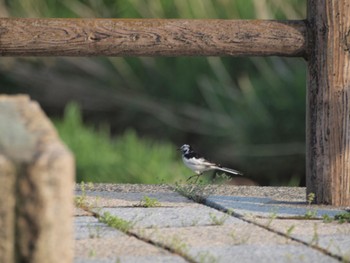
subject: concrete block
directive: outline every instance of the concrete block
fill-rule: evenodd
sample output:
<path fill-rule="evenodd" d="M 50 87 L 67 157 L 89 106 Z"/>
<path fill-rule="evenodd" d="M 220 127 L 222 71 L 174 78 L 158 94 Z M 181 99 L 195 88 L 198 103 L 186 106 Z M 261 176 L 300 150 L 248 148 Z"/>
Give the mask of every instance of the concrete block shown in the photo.
<path fill-rule="evenodd" d="M 318 251 L 289 239 L 248 223 L 241 223 L 239 224 L 216 226 L 203 226 L 175 228 L 171 228 L 132 230 L 140 235 L 155 242 L 163 243 L 172 248 L 188 255 L 197 262 L 248 262 L 246 263 L 256 262 L 322 262 L 326 263 L 331 262 L 338 262 L 337 260 Z"/>
<path fill-rule="evenodd" d="M 93 207 L 123 207 L 121 208 L 130 207 L 140 207 L 145 196 L 159 201 L 157 207 L 182 207 L 187 206 L 199 207 L 200 205 L 179 194 L 175 192 L 161 192 L 157 193 L 137 192 L 125 192 L 103 191 L 97 191 L 91 190 L 85 190 L 85 199 L 88 206 Z M 82 191 L 76 191 L 76 195 L 80 196 L 82 195 Z"/>
<path fill-rule="evenodd" d="M 238 196 L 209 196 L 206 201 L 208 205 L 214 207 L 225 210 L 225 209 L 229 209 L 240 215 L 250 217 L 256 216 L 269 218 L 274 214 L 278 214 L 279 217 L 283 217 L 287 218 L 294 217 L 303 217 L 308 213 L 314 211 L 314 216 L 320 218 L 325 215 L 332 217 L 339 213 L 344 212 L 344 210 L 332 207 L 318 206 L 314 205 L 310 206 L 303 202 L 296 203 L 276 200 L 268 197 L 260 197 Z"/>
<path fill-rule="evenodd" d="M 298 220 L 278 219 L 272 220 L 260 218 L 262 219 L 256 219 L 256 222 L 262 225 L 268 225 L 272 229 L 281 233 L 288 233 L 289 236 L 302 241 L 308 244 L 316 246 L 328 251 L 333 254 L 348 260 L 350 257 L 350 224 L 347 223 L 341 224 L 335 221 L 327 223 L 323 222 L 320 220 Z"/>
<path fill-rule="evenodd" d="M 89 216 L 82 216 L 75 219 L 76 239 L 75 256 L 74 263 L 87 262 L 93 263 L 106 262 L 131 262 L 129 263 L 138 262 L 140 263 L 163 262 L 185 263 L 186 261 L 178 255 L 173 254 L 161 248 L 128 235 L 99 222 L 95 217 Z"/>
<path fill-rule="evenodd" d="M 0 154 L 0 207 L 0 262 L 14 262 L 15 236 L 15 184 L 16 172 L 15 168 L 11 162 L 4 156 Z"/>
<path fill-rule="evenodd" d="M 195 206 L 191 206 L 187 207 L 177 207 L 155 208 L 141 208 L 137 207 L 131 208 L 110 208 L 94 209 L 101 214 L 108 212 L 113 215 L 134 223 L 134 228 L 151 228 L 158 227 L 156 228 L 173 227 L 200 226 L 219 224 L 227 225 L 235 223 L 241 223 L 242 221 L 236 218 L 223 213 L 211 208 L 204 206 L 193 207 Z"/>
<path fill-rule="evenodd" d="M 40 108 L 38 104 L 32 101 L 26 96 L 0 96 L 0 154 L 5 157 L 0 160 L 0 183 L 0 196 L 0 200 L 10 200 L 5 208 L 10 213 L 6 216 L 0 216 L 0 225 L 7 229 L 14 229 L 14 233 L 9 233 L 0 236 L 0 244 L 8 244 L 4 249 L 6 254 L 16 254 L 16 262 L 73 262 L 73 193 L 75 168 L 73 156 L 60 140 L 52 124 Z M 14 259 L 10 257 L 8 262 L 14 262 Z M 13 221 L 9 220 L 12 216 Z"/>

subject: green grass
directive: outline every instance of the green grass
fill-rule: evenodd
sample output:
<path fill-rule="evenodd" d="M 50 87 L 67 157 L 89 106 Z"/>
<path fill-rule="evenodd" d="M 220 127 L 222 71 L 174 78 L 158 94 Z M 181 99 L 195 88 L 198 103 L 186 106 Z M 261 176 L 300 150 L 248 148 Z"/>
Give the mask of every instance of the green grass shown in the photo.
<path fill-rule="evenodd" d="M 119 217 L 111 215 L 109 212 L 106 212 L 102 215 L 98 217 L 99 221 L 108 225 L 109 226 L 119 230 L 125 233 L 126 233 L 133 227 L 134 223 L 130 221 L 125 220 Z"/>
<path fill-rule="evenodd" d="M 133 130 L 127 130 L 121 135 L 111 140 L 107 125 L 98 129 L 94 129 L 83 124 L 79 108 L 74 103 L 67 106 L 63 120 L 58 120 L 54 121 L 56 127 L 61 137 L 75 155 L 77 167 L 77 181 L 94 182 L 127 183 L 170 183 L 185 178 L 190 172 L 182 163 L 179 152 L 176 151 L 176 147 L 169 143 L 157 142 L 144 138 L 140 138 Z"/>
<path fill-rule="evenodd" d="M 218 217 L 215 213 L 211 213 L 210 211 L 209 215 L 211 220 L 214 225 L 223 225 L 228 218 L 229 218 L 229 214 L 224 213 L 221 217 Z"/>
<path fill-rule="evenodd" d="M 65 137 L 72 149 L 83 156 L 78 155 L 78 180 L 86 176 L 96 181 L 116 181 L 114 170 L 118 175 L 117 181 L 128 182 L 151 182 L 161 169 L 158 164 L 151 163 L 145 172 L 137 164 L 145 165 L 151 159 L 137 156 L 137 162 L 130 163 L 116 147 L 126 148 L 134 154 L 160 155 L 157 151 L 172 159 L 174 154 L 166 150 L 174 147 L 167 143 L 145 140 L 140 134 L 158 140 L 193 144 L 201 152 L 214 161 L 241 170 L 253 180 L 264 185 L 298 185 L 305 173 L 305 101 L 306 65 L 302 58 L 260 57 L 178 57 L 174 58 L 156 57 L 114 57 L 72 58 L 66 57 L 54 58 L 2 58 L 0 62 L 0 92 L 5 93 L 28 93 L 39 102 L 50 113 L 60 113 L 67 100 L 78 100 L 83 106 L 85 120 L 109 123 L 114 134 L 119 134 L 115 141 L 123 141 L 117 146 L 116 142 L 111 147 L 107 128 L 82 133 L 82 139 L 70 132 L 72 139 Z M 3 16 L 26 17 L 88 17 L 111 18 L 173 18 L 266 19 L 306 19 L 306 0 L 245 1 L 209 0 L 156 0 L 102 0 L 98 1 L 88 0 L 12 0 L 3 2 L 1 8 Z M 170 169 L 170 176 L 176 178 L 176 166 Z M 128 148 L 128 144 L 139 142 L 140 146 Z M 92 142 L 92 136 L 102 137 Z M 85 150 L 78 143 L 86 143 Z M 95 166 L 95 160 L 104 165 Z M 165 167 L 174 162 L 165 161 Z M 160 172 L 162 178 L 171 178 Z"/>
<path fill-rule="evenodd" d="M 340 223 L 350 223 L 350 211 L 346 212 L 340 213 L 334 216 L 334 220 L 338 221 Z"/>
<path fill-rule="evenodd" d="M 144 196 L 142 200 L 141 200 L 139 204 L 135 205 L 137 207 L 142 207 L 146 208 L 157 207 L 161 206 L 161 204 L 156 198 L 152 198 L 148 196 Z"/>

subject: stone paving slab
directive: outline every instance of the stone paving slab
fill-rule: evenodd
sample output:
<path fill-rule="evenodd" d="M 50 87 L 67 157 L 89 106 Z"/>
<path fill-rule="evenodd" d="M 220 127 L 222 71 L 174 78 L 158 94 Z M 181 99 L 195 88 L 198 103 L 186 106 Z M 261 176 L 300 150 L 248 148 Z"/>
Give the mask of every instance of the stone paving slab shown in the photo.
<path fill-rule="evenodd" d="M 278 219 L 284 215 L 305 215 L 305 210 L 297 210 L 310 208 L 305 201 L 305 189 L 300 188 L 219 187 L 215 186 L 209 191 L 212 195 L 208 197 L 206 205 L 193 202 L 165 186 L 125 185 L 97 185 L 90 191 L 82 191 L 78 188 L 77 194 L 83 195 L 86 205 L 84 209 L 94 213 L 90 214 L 83 210 L 76 209 L 76 255 L 75 262 L 238 262 L 339 262 L 336 257 L 332 257 L 321 251 L 325 249 L 346 261 L 350 235 L 349 224 L 340 225 L 337 223 L 325 224 L 320 220 L 306 220 L 276 219 L 270 216 L 272 212 Z M 107 226 L 91 215 L 95 213 L 102 214 L 108 211 L 111 215 L 133 222 L 132 228 L 125 233 Z M 145 196 L 157 199 L 160 204 L 155 207 L 144 208 L 139 204 Z M 327 211 L 328 214 L 337 213 L 342 210 L 317 205 L 317 210 Z M 234 214 L 242 217 L 232 216 L 211 207 L 233 209 Z M 315 222 L 317 226 L 318 244 L 315 240 Z M 294 229 L 287 235 L 288 229 L 294 224 Z M 307 244 L 318 245 L 320 250 Z M 267 208 L 276 209 L 271 211 Z"/>
<path fill-rule="evenodd" d="M 222 221 L 226 225 L 236 223 L 241 223 L 242 221 L 236 218 L 220 212 L 215 209 L 203 205 L 199 207 L 188 206 L 190 207 L 157 208 L 141 208 L 137 207 L 133 208 L 103 208 L 98 212 L 101 214 L 108 212 L 125 220 L 133 222 L 135 228 L 157 228 L 180 227 L 194 226 L 211 225 L 216 224 L 217 221 Z"/>
<path fill-rule="evenodd" d="M 306 243 L 318 246 L 334 254 L 344 258 L 350 260 L 350 224 L 341 224 L 337 222 L 333 222 L 325 223 L 319 220 L 284 220 L 277 219 L 273 220 L 265 219 L 255 219 L 257 223 L 264 225 L 268 225 L 270 228 L 282 233 L 286 233 L 295 239 L 304 241 Z"/>
<path fill-rule="evenodd" d="M 325 215 L 331 218 L 340 213 L 345 212 L 346 207 L 342 208 L 336 208 L 328 206 L 308 205 L 304 200 L 302 193 L 294 194 L 293 198 L 287 201 L 290 189 L 288 188 L 280 188 L 278 192 L 273 195 L 273 198 L 265 196 L 249 196 L 250 193 L 246 193 L 242 196 L 230 196 L 226 195 L 216 196 L 214 195 L 207 198 L 207 204 L 213 207 L 225 210 L 231 210 L 237 215 L 241 216 L 249 221 L 254 222 L 258 224 L 301 241 L 307 244 L 318 247 L 342 258 L 346 261 L 350 261 L 350 224 L 340 224 L 336 222 L 325 223 L 321 220 L 312 220 L 305 218 L 309 216 L 320 219 Z"/>
<path fill-rule="evenodd" d="M 100 191 L 87 191 L 85 194 L 86 203 L 89 205 L 99 207 L 136 207 L 141 206 L 143 201 L 145 197 L 156 199 L 159 203 L 161 207 L 168 207 L 195 206 L 199 207 L 199 204 L 195 203 L 187 198 L 177 193 L 172 191 L 155 193 L 143 192 L 122 192 Z M 75 195 L 82 195 L 82 191 L 77 191 Z"/>
<path fill-rule="evenodd" d="M 302 217 L 308 214 L 312 214 L 314 218 L 315 217 L 321 218 L 325 215 L 332 217 L 344 211 L 343 209 L 331 208 L 326 208 L 323 206 L 308 205 L 304 202 L 305 203 L 299 203 L 275 200 L 271 198 L 263 197 L 232 196 L 211 196 L 207 198 L 207 204 L 211 206 L 217 207 L 223 209 L 227 209 L 232 210 L 236 213 L 242 216 L 251 216 L 270 217 L 274 215 L 278 215 L 280 217 Z"/>
<path fill-rule="evenodd" d="M 305 203 L 306 197 L 306 187 L 282 187 L 260 186 L 244 186 L 224 185 L 215 186 L 211 186 L 211 195 L 224 196 L 240 196 L 261 197 L 265 197 L 270 198 L 274 200 L 285 201 L 296 203 Z"/>
<path fill-rule="evenodd" d="M 85 183 L 85 188 L 89 190 L 89 188 L 95 192 L 100 192 L 102 191 L 118 193 L 138 193 L 140 192 L 149 194 L 150 193 L 170 193 L 174 192 L 173 190 L 173 186 L 169 186 L 168 184 L 116 184 L 104 183 L 92 184 L 92 187 L 90 187 L 90 183 Z M 76 191 L 81 191 L 81 184 L 76 184 Z"/>
<path fill-rule="evenodd" d="M 254 186 L 250 187 L 246 186 L 222 186 L 213 189 L 212 193 L 206 199 L 208 205 L 223 209 L 229 209 L 242 216 L 249 216 L 270 217 L 276 213 L 279 217 L 302 217 L 308 214 L 312 214 L 312 216 L 322 218 L 323 215 L 327 215 L 331 217 L 345 211 L 346 207 L 337 208 L 323 205 L 309 205 L 306 201 L 306 188 L 300 187 L 258 187 Z"/>
<path fill-rule="evenodd" d="M 144 263 L 151 262 L 169 262 L 180 263 L 187 262 L 181 257 L 171 253 L 163 249 L 145 242 L 98 222 L 97 218 L 90 216 L 82 216 L 75 219 L 75 258 L 74 263 L 87 262 L 95 263 L 104 262 L 131 262 L 140 262 Z"/>
<path fill-rule="evenodd" d="M 228 226 L 204 226 L 190 227 L 151 229 L 133 230 L 137 233 L 155 242 L 159 242 L 174 247 L 185 252 L 198 262 L 296 262 L 338 262 L 338 261 L 318 251 L 279 235 L 245 222 Z"/>

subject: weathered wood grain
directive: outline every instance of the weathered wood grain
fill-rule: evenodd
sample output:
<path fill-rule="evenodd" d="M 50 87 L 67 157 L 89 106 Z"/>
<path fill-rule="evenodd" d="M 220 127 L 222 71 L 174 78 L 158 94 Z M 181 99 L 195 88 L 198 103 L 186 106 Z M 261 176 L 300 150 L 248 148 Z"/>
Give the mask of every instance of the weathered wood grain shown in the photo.
<path fill-rule="evenodd" d="M 307 193 L 316 193 L 316 202 L 340 206 L 350 206 L 350 37 L 350 2 L 346 0 L 308 0 L 309 43 L 308 52 L 308 72 L 307 127 Z"/>
<path fill-rule="evenodd" d="M 175 19 L 171 20 L 165 19 L 41 19 L 19 18 L 0 18 L 0 56 L 7 56 L 244 56 L 267 56 L 271 55 L 290 56 L 303 56 L 306 49 L 306 26 L 304 21 L 237 20 L 191 20 Z"/>

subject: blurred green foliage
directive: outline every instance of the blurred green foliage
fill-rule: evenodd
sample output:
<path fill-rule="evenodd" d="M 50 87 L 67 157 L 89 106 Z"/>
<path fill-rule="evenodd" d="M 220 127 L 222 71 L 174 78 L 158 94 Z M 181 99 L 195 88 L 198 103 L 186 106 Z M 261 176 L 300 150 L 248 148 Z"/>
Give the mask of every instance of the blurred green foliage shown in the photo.
<path fill-rule="evenodd" d="M 173 183 L 178 181 L 185 180 L 185 176 L 192 173 L 184 167 L 181 161 L 180 154 L 172 144 L 164 142 L 155 142 L 149 139 L 141 138 L 132 130 L 128 130 L 113 140 L 110 136 L 108 126 L 102 126 L 98 129 L 89 127 L 83 124 L 78 106 L 75 104 L 70 104 L 65 108 L 64 118 L 61 120 L 55 120 L 54 123 L 60 136 L 72 151 L 76 157 L 77 175 L 77 181 L 102 182 L 135 183 L 160 183 L 164 182 Z"/>
<path fill-rule="evenodd" d="M 0 93 L 28 93 L 41 104 L 49 115 L 60 117 L 67 102 L 76 101 L 82 109 L 84 120 L 90 123 L 108 123 L 112 135 L 117 137 L 117 141 L 128 140 L 130 128 L 143 136 L 164 142 L 170 141 L 177 145 L 189 143 L 209 158 L 222 164 L 243 171 L 250 179 L 264 185 L 298 185 L 304 178 L 305 98 L 305 62 L 301 59 L 275 57 L 261 58 L 202 57 L 158 58 L 106 58 L 5 58 L 0 61 Z M 305 0 L 161 0 L 27 0 L 0 1 L 1 16 L 42 17 L 184 18 L 259 19 L 304 19 L 306 6 Z M 100 146 L 101 163 L 82 161 L 91 171 L 102 171 L 106 165 L 118 161 L 108 146 Z M 125 169 L 125 182 L 133 182 L 140 173 L 127 165 L 138 165 L 133 162 L 118 163 Z M 102 131 L 84 142 L 88 148 L 102 140 L 106 141 L 110 134 L 106 131 Z M 135 138 L 133 146 L 138 153 L 138 144 L 144 142 Z M 66 131 L 63 139 L 69 142 L 70 137 Z M 87 158 L 78 156 L 86 151 L 79 151 L 76 159 Z M 101 181 L 109 179 L 101 175 Z M 147 164 L 137 159 L 143 165 Z"/>

